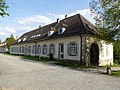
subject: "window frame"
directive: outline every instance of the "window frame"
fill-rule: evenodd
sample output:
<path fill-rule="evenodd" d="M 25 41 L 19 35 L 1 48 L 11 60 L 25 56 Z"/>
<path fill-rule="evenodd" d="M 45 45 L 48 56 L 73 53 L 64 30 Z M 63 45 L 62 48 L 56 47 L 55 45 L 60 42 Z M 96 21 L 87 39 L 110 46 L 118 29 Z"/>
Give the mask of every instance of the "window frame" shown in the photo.
<path fill-rule="evenodd" d="M 47 44 L 44 44 L 42 48 L 42 52 L 43 54 L 47 54 L 47 50 L 48 52 L 47 48 Z"/>
<path fill-rule="evenodd" d="M 66 29 L 65 27 L 62 27 L 58 29 L 58 34 L 62 34 Z"/>
<path fill-rule="evenodd" d="M 50 44 L 49 47 L 49 54 L 53 54 L 54 56 L 55 52 L 55 44 Z"/>
<path fill-rule="evenodd" d="M 109 45 L 106 45 L 106 55 L 108 58 L 109 54 Z"/>
<path fill-rule="evenodd" d="M 31 46 L 28 46 L 28 53 L 31 54 Z"/>
<path fill-rule="evenodd" d="M 104 57 L 105 52 L 104 54 L 105 50 L 105 46 L 103 45 L 101 45 L 101 57 Z"/>
<path fill-rule="evenodd" d="M 78 54 L 78 44 L 75 40 L 75 42 L 69 42 L 68 46 L 67 47 L 67 51 L 69 56 L 77 56 Z"/>
<path fill-rule="evenodd" d="M 32 54 L 35 54 L 35 45 L 33 45 L 32 48 Z"/>
<path fill-rule="evenodd" d="M 41 45 L 37 45 L 37 54 L 41 54 Z"/>

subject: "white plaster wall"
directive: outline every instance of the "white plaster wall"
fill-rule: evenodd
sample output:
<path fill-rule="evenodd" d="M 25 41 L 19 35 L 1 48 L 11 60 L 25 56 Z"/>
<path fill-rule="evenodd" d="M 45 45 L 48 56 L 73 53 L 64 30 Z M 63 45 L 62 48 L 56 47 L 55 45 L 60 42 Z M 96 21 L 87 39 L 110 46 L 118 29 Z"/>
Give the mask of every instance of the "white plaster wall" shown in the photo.
<path fill-rule="evenodd" d="M 97 43 L 99 47 L 99 66 L 110 65 L 110 64 L 113 65 L 113 44 L 112 43 L 108 43 L 103 40 L 99 40 L 89 35 L 85 35 L 87 39 L 86 38 L 87 45 L 89 48 L 90 50 L 90 45 L 91 47 L 92 43 Z M 108 56 L 106 53 L 106 46 L 108 46 Z M 103 49 L 103 50 L 105 52 L 101 53 L 101 49 L 102 47 L 101 46 L 105 47 Z M 91 56 L 87 57 L 87 60 L 90 61 L 90 57 Z M 88 51 L 89 53 L 89 50 Z M 103 55 L 102 56 L 102 54 L 103 54 Z"/>
<path fill-rule="evenodd" d="M 3 53 L 8 51 L 6 47 L 0 47 L 0 52 Z"/>
<path fill-rule="evenodd" d="M 99 64 L 102 65 L 111 65 L 109 64 L 113 65 L 113 45 L 112 44 L 108 44 L 104 42 L 101 44 L 105 47 L 103 47 L 104 49 L 104 53 L 103 51 L 104 55 L 101 53 L 101 49 L 100 51 L 99 59 L 100 58 Z M 108 55 L 107 52 L 106 47 L 108 47 Z"/>
<path fill-rule="evenodd" d="M 59 51 L 59 45 L 60 43 L 64 43 L 64 59 L 73 60 L 80 60 L 80 54 L 81 56 L 80 51 L 81 53 L 80 49 L 81 45 L 80 47 L 81 43 L 80 45 L 81 40 L 80 42 L 80 36 L 78 35 L 75 36 L 69 36 L 60 38 L 56 38 L 42 41 L 38 42 L 37 41 L 37 45 L 41 45 L 41 47 L 45 44 L 47 44 L 48 47 L 47 52 L 48 50 L 47 54 L 42 54 L 42 47 L 41 50 L 41 54 L 39 56 L 42 56 L 47 57 L 49 53 L 49 45 L 53 43 L 55 44 L 55 51 L 54 58 L 58 58 L 59 54 L 58 56 L 59 52 L 58 49 Z M 75 42 L 75 40 L 78 45 L 78 54 L 75 56 L 69 56 L 67 53 L 67 46 L 69 42 Z M 27 43 L 29 44 L 24 44 L 14 45 L 10 47 L 15 47 L 26 46 L 26 45 L 30 46 L 31 44 L 31 54 L 29 55 L 34 56 L 35 56 L 35 54 L 32 54 L 32 46 L 36 44 L 34 43 Z M 21 54 L 25 54 L 23 53 L 18 53 Z M 14 54 L 16 53 L 10 52 Z M 38 53 L 37 55 L 38 57 Z"/>
<path fill-rule="evenodd" d="M 28 43 L 26 44 L 19 44 L 10 46 L 10 49 L 13 47 L 14 48 L 15 47 L 20 48 L 21 46 L 21 49 L 24 45 L 24 48 L 27 44 L 27 46 L 31 46 L 31 53 L 26 55 L 36 56 L 33 54 L 32 53 L 32 46 L 36 44 L 34 43 Z M 16 52 L 18 53 L 14 52 L 9 52 L 13 54 L 25 55 L 25 51 L 24 53 L 20 52 L 22 53 Z M 12 50 L 10 50 L 10 51 L 11 51 Z"/>
<path fill-rule="evenodd" d="M 55 51 L 54 58 L 58 58 L 59 54 L 59 50 L 58 52 L 59 48 L 59 44 L 62 43 L 64 43 L 64 59 L 75 60 L 80 60 L 80 44 L 81 46 L 80 42 L 80 38 L 77 34 L 76 36 L 69 36 L 60 38 L 52 39 L 43 41 L 36 43 L 42 46 L 45 44 L 47 44 L 48 48 L 48 50 L 49 52 L 49 45 L 53 43 L 55 44 Z M 75 40 L 78 44 L 78 52 L 77 56 L 69 56 L 67 53 L 67 46 L 69 42 L 74 42 Z M 47 56 L 49 53 L 48 51 L 48 54 L 47 55 L 45 54 L 40 54 L 40 56 Z"/>

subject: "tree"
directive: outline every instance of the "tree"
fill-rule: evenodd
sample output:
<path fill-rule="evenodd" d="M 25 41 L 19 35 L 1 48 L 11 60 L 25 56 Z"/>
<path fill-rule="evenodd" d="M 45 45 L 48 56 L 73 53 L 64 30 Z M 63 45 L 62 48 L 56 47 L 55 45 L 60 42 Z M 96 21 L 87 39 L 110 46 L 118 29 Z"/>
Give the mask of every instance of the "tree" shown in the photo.
<path fill-rule="evenodd" d="M 114 59 L 116 63 L 117 61 L 120 65 L 120 41 L 116 41 L 114 44 Z"/>
<path fill-rule="evenodd" d="M 11 33 L 10 38 L 14 38 L 14 35 L 12 34 Z"/>
<path fill-rule="evenodd" d="M 6 38 L 7 46 L 8 49 L 10 49 L 10 45 L 15 42 L 15 39 L 12 33 L 9 38 Z"/>
<path fill-rule="evenodd" d="M 8 17 L 9 14 L 5 11 L 7 10 L 9 6 L 7 5 L 6 4 L 5 0 L 0 0 L 0 16 L 4 17 L 6 14 Z"/>
<path fill-rule="evenodd" d="M 101 37 L 101 38 L 109 41 L 112 40 L 120 40 L 120 0 L 92 0 L 90 3 L 90 9 L 93 15 L 94 15 L 94 20 L 95 18 L 96 22 L 97 29 L 99 33 L 99 37 Z"/>

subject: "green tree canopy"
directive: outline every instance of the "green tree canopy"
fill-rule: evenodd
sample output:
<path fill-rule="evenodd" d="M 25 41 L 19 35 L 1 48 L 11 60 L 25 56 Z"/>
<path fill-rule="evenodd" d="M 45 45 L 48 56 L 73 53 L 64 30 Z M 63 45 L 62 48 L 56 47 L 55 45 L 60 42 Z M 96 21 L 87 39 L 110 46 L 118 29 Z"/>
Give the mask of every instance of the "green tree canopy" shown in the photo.
<path fill-rule="evenodd" d="M 6 14 L 8 17 L 9 14 L 5 11 L 7 10 L 9 6 L 7 5 L 6 4 L 5 0 L 0 0 L 0 16 L 4 17 Z"/>
<path fill-rule="evenodd" d="M 116 40 L 120 40 L 120 0 L 92 0 L 90 3 L 90 7 L 91 11 L 95 17 L 94 17 L 96 21 L 96 25 L 99 33 L 100 33 L 100 37 L 103 39 L 109 40 L 113 39 Z"/>
<path fill-rule="evenodd" d="M 10 45 L 15 42 L 15 39 L 12 33 L 9 38 L 6 38 L 7 46 L 8 49 L 10 49 Z"/>
<path fill-rule="evenodd" d="M 120 41 L 116 41 L 114 44 L 114 60 L 118 62 L 120 65 Z"/>

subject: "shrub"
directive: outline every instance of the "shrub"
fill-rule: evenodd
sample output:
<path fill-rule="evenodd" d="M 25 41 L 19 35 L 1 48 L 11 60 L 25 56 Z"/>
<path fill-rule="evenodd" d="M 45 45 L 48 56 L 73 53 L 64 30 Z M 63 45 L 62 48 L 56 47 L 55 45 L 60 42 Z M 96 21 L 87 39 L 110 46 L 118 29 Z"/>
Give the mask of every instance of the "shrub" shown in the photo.
<path fill-rule="evenodd" d="M 49 59 L 52 60 L 54 60 L 54 58 L 53 54 L 50 53 L 49 55 Z"/>

